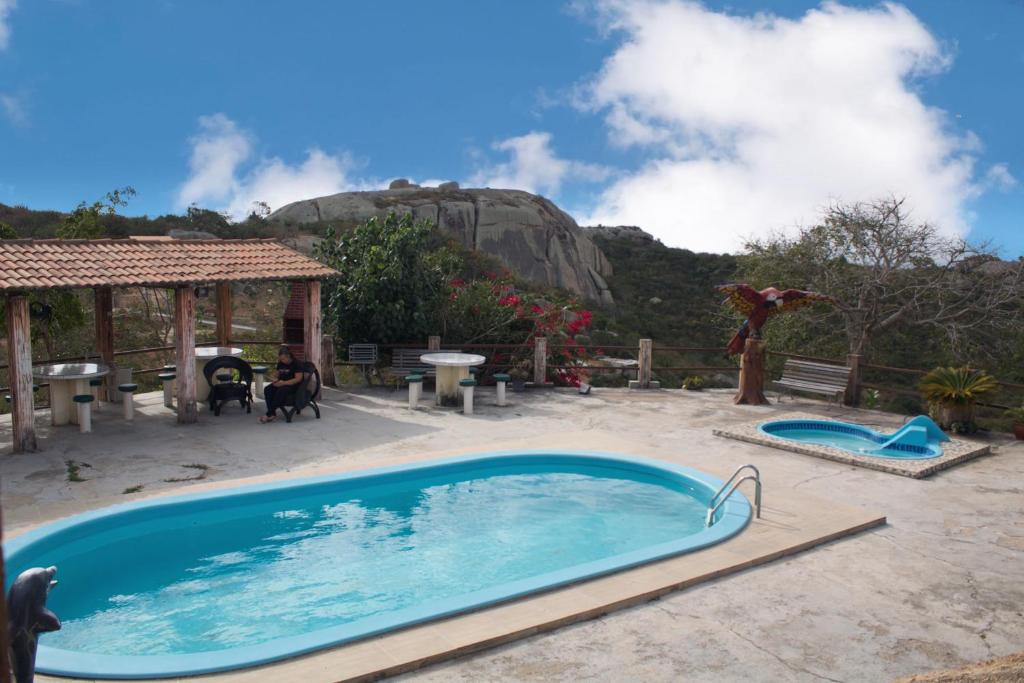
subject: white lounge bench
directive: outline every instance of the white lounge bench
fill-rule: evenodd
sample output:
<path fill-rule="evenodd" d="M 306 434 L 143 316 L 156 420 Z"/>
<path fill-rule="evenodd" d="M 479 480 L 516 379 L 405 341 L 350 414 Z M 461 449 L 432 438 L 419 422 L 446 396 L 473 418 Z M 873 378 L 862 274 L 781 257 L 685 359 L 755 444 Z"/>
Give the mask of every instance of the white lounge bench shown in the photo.
<path fill-rule="evenodd" d="M 827 397 L 830 401 L 837 400 L 845 393 L 852 369 L 848 367 L 791 359 L 787 359 L 784 366 L 782 377 L 772 383 L 779 391 L 779 401 L 784 390 L 792 398 L 793 391 L 822 395 Z"/>

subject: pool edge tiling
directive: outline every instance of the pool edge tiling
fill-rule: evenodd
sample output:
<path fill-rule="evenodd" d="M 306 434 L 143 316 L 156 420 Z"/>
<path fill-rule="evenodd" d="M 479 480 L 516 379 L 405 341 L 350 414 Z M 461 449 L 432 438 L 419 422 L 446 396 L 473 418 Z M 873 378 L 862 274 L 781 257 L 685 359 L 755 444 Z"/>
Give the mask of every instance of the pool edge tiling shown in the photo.
<path fill-rule="evenodd" d="M 525 598 L 535 594 L 719 544 L 742 532 L 751 518 L 749 502 L 741 495 L 729 498 L 715 525 L 667 542 L 571 566 L 555 572 L 528 576 L 479 591 L 405 610 L 345 626 L 305 632 L 255 645 L 198 653 L 137 656 L 93 654 L 47 647 L 45 636 L 40 647 L 39 670 L 57 675 L 84 678 L 115 679 L 154 679 L 196 675 L 259 666 L 455 615 Z M 559 461 L 645 474 L 699 488 L 710 497 L 723 482 L 714 477 L 688 467 L 657 460 L 606 452 L 553 449 L 549 451 L 520 451 L 474 454 L 315 477 L 284 480 L 271 484 L 244 485 L 210 492 L 158 498 L 98 509 L 38 527 L 5 543 L 5 550 L 12 566 L 36 564 L 30 552 L 49 543 L 85 523 L 95 526 L 94 533 L 133 515 L 152 515 L 155 509 L 207 505 L 216 500 L 235 500 L 242 505 L 253 496 L 281 494 L 338 483 L 358 487 L 418 475 L 450 473 L 516 466 L 533 466 L 541 462 Z"/>
<path fill-rule="evenodd" d="M 377 680 L 502 645 L 629 608 L 644 609 L 644 603 L 680 590 L 697 590 L 706 583 L 866 531 L 887 523 L 883 514 L 815 497 L 794 489 L 773 489 L 769 480 L 761 519 L 753 519 L 742 534 L 704 549 L 471 612 L 258 667 L 178 679 L 182 683 L 264 683 L 268 681 L 301 681 L 305 683 L 327 683 Z M 72 679 L 37 674 L 37 683 L 66 683 Z M 713 471 L 717 475 L 729 475 L 724 471 Z"/>
<path fill-rule="evenodd" d="M 766 422 L 782 420 L 800 420 L 819 421 L 825 419 L 837 419 L 809 413 L 793 413 L 773 418 L 764 418 L 723 428 L 713 429 L 712 433 L 717 436 L 793 452 L 800 454 L 912 478 L 923 478 L 972 459 L 987 455 L 991 452 L 991 446 L 956 438 L 944 443 L 942 455 L 927 458 L 913 459 L 880 458 L 875 456 L 859 455 L 843 449 L 811 443 L 803 443 L 770 435 L 760 428 Z"/>

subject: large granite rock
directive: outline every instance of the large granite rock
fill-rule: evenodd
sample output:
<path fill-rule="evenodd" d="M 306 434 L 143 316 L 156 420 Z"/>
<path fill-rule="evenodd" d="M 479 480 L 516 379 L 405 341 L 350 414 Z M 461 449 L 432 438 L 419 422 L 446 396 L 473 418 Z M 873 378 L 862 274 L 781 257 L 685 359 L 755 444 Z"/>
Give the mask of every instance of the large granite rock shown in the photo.
<path fill-rule="evenodd" d="M 587 299 L 606 304 L 614 303 L 605 278 L 611 275 L 613 269 L 602 252 L 584 233 L 571 217 L 545 198 L 522 191 L 490 189 L 464 189 L 448 186 L 443 188 L 405 187 L 380 191 L 344 193 L 296 202 L 282 207 L 270 215 L 269 219 L 292 225 L 325 221 L 334 221 L 354 225 L 389 212 L 412 213 L 415 218 L 434 222 L 457 237 L 465 246 L 494 255 L 522 277 L 551 286 L 561 287 L 578 293 Z"/>

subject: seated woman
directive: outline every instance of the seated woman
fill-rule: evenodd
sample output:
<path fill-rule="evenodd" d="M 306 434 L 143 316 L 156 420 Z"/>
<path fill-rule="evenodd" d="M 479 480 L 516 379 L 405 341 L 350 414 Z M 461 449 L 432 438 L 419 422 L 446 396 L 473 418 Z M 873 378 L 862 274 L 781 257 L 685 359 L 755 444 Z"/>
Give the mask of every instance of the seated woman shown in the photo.
<path fill-rule="evenodd" d="M 278 352 L 278 362 L 276 368 L 276 379 L 264 388 L 264 396 L 266 404 L 266 414 L 260 417 L 260 423 L 267 423 L 276 420 L 276 413 L 297 390 L 304 377 L 301 364 L 294 357 L 288 347 L 282 345 Z"/>

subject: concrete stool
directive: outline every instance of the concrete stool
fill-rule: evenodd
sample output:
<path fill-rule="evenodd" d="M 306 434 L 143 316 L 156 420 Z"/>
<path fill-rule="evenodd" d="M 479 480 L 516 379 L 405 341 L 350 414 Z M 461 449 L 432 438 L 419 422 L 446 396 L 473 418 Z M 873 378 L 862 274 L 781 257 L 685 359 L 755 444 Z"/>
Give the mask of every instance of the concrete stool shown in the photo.
<path fill-rule="evenodd" d="M 264 379 L 268 369 L 266 366 L 258 365 L 252 367 L 255 381 L 255 391 L 257 396 L 262 396 L 263 392 Z"/>
<path fill-rule="evenodd" d="M 90 404 L 96 399 L 92 394 L 81 394 L 73 396 L 73 400 L 77 405 L 78 419 L 81 434 L 91 432 L 91 408 Z"/>
<path fill-rule="evenodd" d="M 410 409 L 417 409 L 422 392 L 423 382 L 423 376 L 416 374 L 405 376 L 405 380 L 409 387 L 409 396 L 408 400 Z"/>
<path fill-rule="evenodd" d="M 118 390 L 122 395 L 122 399 L 124 414 L 125 421 L 132 421 L 134 412 L 133 393 L 138 389 L 138 385 L 134 383 L 126 383 L 118 385 Z"/>
<path fill-rule="evenodd" d="M 176 378 L 176 374 L 172 372 L 159 373 L 158 378 L 163 382 L 164 402 L 165 407 L 172 409 L 174 408 L 173 397 L 173 384 Z"/>
<path fill-rule="evenodd" d="M 464 415 L 469 415 L 473 414 L 473 402 L 474 388 L 477 383 L 475 379 L 471 378 L 459 379 L 459 384 L 462 389 L 463 397 L 463 411 Z"/>
<path fill-rule="evenodd" d="M 497 402 L 497 406 L 506 406 L 506 384 L 511 380 L 510 375 L 503 373 L 498 373 L 493 376 L 496 382 Z"/>
<path fill-rule="evenodd" d="M 95 409 L 100 411 L 101 402 L 98 396 L 99 387 L 103 386 L 104 380 L 101 378 L 93 378 L 89 380 L 90 392 L 96 399 L 96 405 Z"/>

